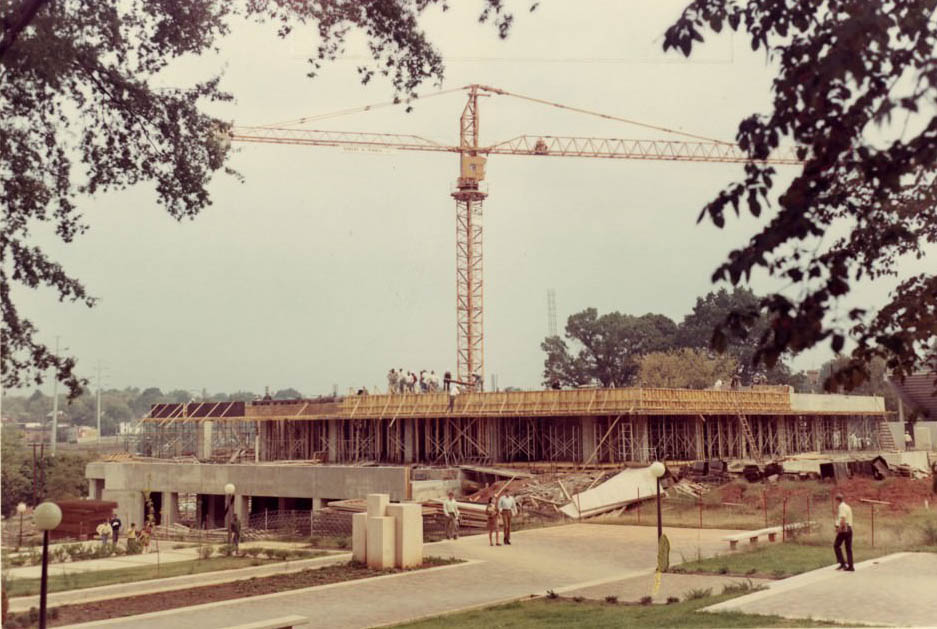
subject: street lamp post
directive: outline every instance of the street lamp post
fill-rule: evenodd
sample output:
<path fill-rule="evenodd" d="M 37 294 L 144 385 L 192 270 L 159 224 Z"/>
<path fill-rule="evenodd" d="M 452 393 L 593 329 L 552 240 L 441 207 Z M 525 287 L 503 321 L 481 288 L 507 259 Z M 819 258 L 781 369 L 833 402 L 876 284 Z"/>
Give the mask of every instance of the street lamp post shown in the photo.
<path fill-rule="evenodd" d="M 17 505 L 16 510 L 19 515 L 19 535 L 18 548 L 22 547 L 23 527 L 23 517 L 27 508 L 26 504 L 23 502 L 21 502 Z"/>
<path fill-rule="evenodd" d="M 227 483 L 224 487 L 226 497 L 225 500 L 226 505 L 225 512 L 225 525 L 227 533 L 227 544 L 231 545 L 230 515 L 230 505 L 237 487 L 232 483 Z"/>
<path fill-rule="evenodd" d="M 46 608 L 48 573 L 48 555 L 49 533 L 61 523 L 62 513 L 57 504 L 50 502 L 46 502 L 39 505 L 34 511 L 34 519 L 36 527 L 43 532 L 43 544 L 41 578 L 39 629 L 46 629 Z"/>
<path fill-rule="evenodd" d="M 656 481 L 657 514 L 657 531 L 658 541 L 662 536 L 661 498 L 660 495 L 660 480 L 666 472 L 666 469 L 663 463 L 659 461 L 656 461 L 651 464 L 650 469 L 651 474 L 655 477 Z"/>

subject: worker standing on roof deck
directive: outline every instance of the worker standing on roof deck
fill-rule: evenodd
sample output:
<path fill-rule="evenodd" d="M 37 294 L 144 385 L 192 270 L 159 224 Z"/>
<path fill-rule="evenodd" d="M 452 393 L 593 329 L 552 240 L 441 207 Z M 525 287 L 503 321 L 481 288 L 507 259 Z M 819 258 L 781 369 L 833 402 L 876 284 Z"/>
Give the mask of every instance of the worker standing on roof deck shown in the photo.
<path fill-rule="evenodd" d="M 853 555 L 852 548 L 853 530 L 852 526 L 853 522 L 853 516 L 851 508 L 845 501 L 842 493 L 837 493 L 835 499 L 838 505 L 835 525 L 837 533 L 834 543 L 834 549 L 839 565 L 836 570 L 854 571 Z M 841 550 L 841 546 L 845 543 L 846 550 L 846 560 L 844 560 Z"/>
<path fill-rule="evenodd" d="M 459 521 L 460 517 L 458 505 L 454 498 L 454 492 L 449 490 L 447 499 L 443 501 L 443 512 L 446 517 L 446 535 L 447 539 L 458 539 Z"/>
<path fill-rule="evenodd" d="M 454 404 L 456 396 L 460 393 L 460 389 L 458 383 L 454 382 L 450 382 L 449 386 L 446 388 L 449 392 L 449 404 L 448 411 L 453 412 L 454 408 Z"/>
<path fill-rule="evenodd" d="M 392 368 L 388 373 L 387 377 L 388 385 L 388 393 L 392 394 L 397 392 L 397 382 L 398 378 L 397 375 L 396 370 Z"/>
<path fill-rule="evenodd" d="M 447 370 L 444 374 L 444 390 L 448 392 L 450 389 L 450 384 L 452 379 L 451 377 L 451 373 Z"/>
<path fill-rule="evenodd" d="M 510 536 L 511 538 L 511 523 L 512 517 L 516 515 L 517 511 L 516 500 L 510 495 L 509 491 L 504 491 L 498 501 L 498 508 L 501 514 L 504 530 L 503 537 L 505 545 L 511 545 Z"/>

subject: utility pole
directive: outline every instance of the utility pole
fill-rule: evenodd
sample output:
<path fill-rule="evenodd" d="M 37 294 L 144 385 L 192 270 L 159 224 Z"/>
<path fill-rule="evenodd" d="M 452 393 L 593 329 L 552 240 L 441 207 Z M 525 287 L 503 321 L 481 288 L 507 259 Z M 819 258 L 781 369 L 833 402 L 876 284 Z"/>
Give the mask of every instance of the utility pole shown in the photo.
<path fill-rule="evenodd" d="M 52 423 L 51 448 L 51 455 L 55 457 L 56 451 L 58 419 L 58 403 L 57 390 L 58 374 L 56 369 L 53 374 L 53 400 Z M 59 350 L 60 338 L 57 334 L 56 339 L 56 347 L 55 354 L 58 358 Z"/>
<path fill-rule="evenodd" d="M 100 444 L 101 436 L 101 363 L 99 359 L 97 367 L 97 379 L 98 383 L 97 390 L 96 418 L 97 422 L 97 440 Z"/>

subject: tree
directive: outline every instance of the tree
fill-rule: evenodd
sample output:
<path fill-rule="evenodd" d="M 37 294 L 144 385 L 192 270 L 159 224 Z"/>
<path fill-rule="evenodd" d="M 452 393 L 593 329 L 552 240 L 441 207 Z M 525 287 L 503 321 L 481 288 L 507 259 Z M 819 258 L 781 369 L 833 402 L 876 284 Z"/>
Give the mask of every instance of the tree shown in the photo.
<path fill-rule="evenodd" d="M 278 390 L 273 397 L 274 399 L 279 400 L 283 400 L 300 399 L 304 396 L 297 390 L 293 388 L 285 388 L 287 389 Z"/>
<path fill-rule="evenodd" d="M 709 293 L 703 297 L 698 297 L 692 312 L 685 316 L 677 330 L 677 346 L 701 349 L 711 348 L 714 330 L 733 312 L 758 312 L 760 300 L 751 290 L 743 287 L 735 287 L 731 293 L 724 288 Z M 737 359 L 743 385 L 751 382 L 754 376 L 762 371 L 754 358 L 758 348 L 758 340 L 771 325 L 768 316 L 761 315 L 752 321 L 746 335 L 729 330 L 724 341 L 724 351 Z M 789 384 L 792 377 L 786 364 L 780 358 L 764 375 L 769 383 L 782 384 Z"/>
<path fill-rule="evenodd" d="M 15 511 L 16 505 L 20 502 L 31 502 L 32 490 L 32 480 L 26 466 L 26 449 L 23 444 L 21 431 L 13 425 L 2 425 L 2 440 L 0 440 L 0 494 L 0 507 L 3 517 L 7 517 Z"/>
<path fill-rule="evenodd" d="M 37 338 L 37 327 L 18 312 L 10 292 L 11 281 L 30 289 L 51 287 L 62 301 L 78 302 L 92 308 L 96 301 L 82 283 L 28 240 L 35 223 L 49 223 L 66 244 L 90 227 L 82 220 L 82 206 L 90 196 L 146 182 L 155 185 L 158 201 L 175 219 L 193 218 L 212 202 L 207 188 L 216 171 L 237 175 L 227 167 L 229 124 L 206 114 L 201 108 L 205 102 L 230 100 L 233 96 L 219 89 L 219 76 L 193 85 L 170 88 L 152 85 L 173 59 L 210 51 L 228 31 L 233 16 L 277 22 L 279 37 L 288 37 L 296 26 L 315 25 L 318 39 L 311 56 L 309 77 L 344 52 L 345 37 L 358 30 L 365 35 L 372 61 L 356 67 L 363 84 L 379 74 L 389 79 L 397 98 L 414 97 L 416 87 L 426 80 L 441 85 L 443 61 L 417 25 L 418 15 L 441 0 L 324 0 L 300 2 L 257 0 L 241 3 L 212 0 L 129 0 L 120 3 L 71 0 L 10 0 L 4 4 L 0 42 L 0 198 L 4 227 L 0 234 L 0 307 L 4 342 L 0 351 L 0 383 L 9 389 L 43 381 L 43 373 L 52 368 L 74 398 L 85 382 L 74 373 L 75 359 L 55 354 Z M 482 21 L 492 18 L 504 38 L 513 17 L 503 10 L 502 0 L 480 0 Z"/>
<path fill-rule="evenodd" d="M 850 391 L 855 394 L 880 396 L 884 398 L 886 409 L 892 411 L 896 411 L 898 406 L 896 393 L 894 389 L 888 382 L 888 374 L 886 365 L 883 359 L 876 357 L 871 362 L 869 366 L 870 378 Z M 820 368 L 820 377 L 825 380 L 833 374 L 847 366 L 850 358 L 841 356 L 827 362 Z M 834 393 L 842 391 L 834 389 Z"/>
<path fill-rule="evenodd" d="M 725 332 L 747 333 L 765 312 L 771 324 L 759 337 L 754 358 L 772 367 L 786 351 L 796 353 L 828 340 L 834 352 L 842 351 L 848 338 L 854 346 L 847 360 L 826 378 L 825 387 L 853 389 L 869 379 L 872 362 L 878 356 L 898 378 L 924 367 L 937 368 L 937 275 L 927 272 L 903 279 L 884 304 L 838 312 L 854 281 L 898 275 L 898 264 L 903 256 L 925 257 L 927 245 L 937 243 L 937 118 L 932 109 L 937 96 L 937 22 L 934 18 L 936 0 L 843 0 L 743 2 L 739 0 L 693 0 L 664 35 L 663 50 L 678 49 L 688 57 L 707 29 L 719 34 L 724 25 L 748 32 L 753 50 L 762 50 L 780 66 L 773 84 L 773 108 L 767 115 L 753 114 L 740 122 L 736 140 L 754 161 L 745 165 L 743 180 L 729 185 L 699 213 L 721 228 L 729 207 L 738 215 L 742 204 L 756 217 L 768 209 L 774 213 L 761 232 L 736 251 L 713 273 L 713 282 L 727 279 L 736 285 L 759 268 L 791 282 L 794 290 L 763 296 L 757 309 L 729 314 L 715 332 L 714 347 L 725 348 Z M 783 137 L 793 142 L 804 167 L 775 201 L 770 195 L 777 172 L 761 161 L 780 145 Z"/>
<path fill-rule="evenodd" d="M 557 380 L 562 384 L 572 386 L 596 382 L 606 387 L 617 387 L 629 385 L 638 371 L 637 357 L 647 353 L 672 348 L 676 332 L 676 325 L 665 316 L 651 313 L 639 317 L 613 312 L 600 316 L 594 307 L 568 317 L 565 333 L 567 337 L 581 347 L 575 356 L 571 355 L 565 342 L 558 337 L 548 337 L 540 346 L 547 354 L 544 366 L 544 384 L 548 386 Z"/>
<path fill-rule="evenodd" d="M 719 379 L 728 386 L 738 367 L 738 360 L 729 354 L 713 355 L 703 350 L 691 348 L 683 348 L 666 352 L 655 352 L 644 355 L 639 360 L 639 371 L 637 379 L 641 386 L 671 388 L 685 388 L 702 389 L 712 387 Z"/>

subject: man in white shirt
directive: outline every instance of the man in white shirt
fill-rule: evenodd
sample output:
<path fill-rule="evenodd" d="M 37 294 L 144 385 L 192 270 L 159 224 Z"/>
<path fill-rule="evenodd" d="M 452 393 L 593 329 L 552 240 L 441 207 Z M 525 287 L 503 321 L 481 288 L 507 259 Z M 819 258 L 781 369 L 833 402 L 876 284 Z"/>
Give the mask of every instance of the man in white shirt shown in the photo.
<path fill-rule="evenodd" d="M 517 509 L 516 502 L 513 496 L 512 497 L 508 491 L 504 491 L 498 501 L 498 508 L 502 518 L 504 533 L 503 532 L 504 544 L 511 545 L 510 537 L 511 531 L 511 518 L 516 515 Z"/>
<path fill-rule="evenodd" d="M 912 443 L 913 439 L 909 431 L 906 430 L 904 434 L 905 450 L 910 451 L 912 448 Z"/>
<path fill-rule="evenodd" d="M 838 506 L 835 524 L 837 533 L 834 544 L 834 549 L 839 565 L 836 570 L 854 571 L 852 546 L 853 530 L 853 516 L 851 507 L 844 500 L 842 493 L 837 493 L 835 497 Z M 844 561 L 841 546 L 845 543 L 846 552 L 846 561 Z"/>
<path fill-rule="evenodd" d="M 447 539 L 458 539 L 458 523 L 460 515 L 458 505 L 454 498 L 454 492 L 450 491 L 447 499 L 443 501 L 443 512 L 447 519 L 446 524 L 446 535 Z"/>
<path fill-rule="evenodd" d="M 453 412 L 454 408 L 454 404 L 456 396 L 460 394 L 460 389 L 459 384 L 453 381 L 448 389 L 449 393 L 449 406 L 448 408 L 449 412 Z"/>

